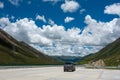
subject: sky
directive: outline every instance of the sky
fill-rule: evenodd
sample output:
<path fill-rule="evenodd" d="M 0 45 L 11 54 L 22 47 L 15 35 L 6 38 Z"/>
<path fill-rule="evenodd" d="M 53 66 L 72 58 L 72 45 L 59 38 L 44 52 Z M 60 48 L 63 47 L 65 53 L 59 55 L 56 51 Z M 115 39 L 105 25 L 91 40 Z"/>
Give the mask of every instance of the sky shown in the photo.
<path fill-rule="evenodd" d="M 54 56 L 54 55 L 61 56 L 61 55 L 68 56 L 84 56 L 98 51 L 104 47 L 108 44 L 114 41 L 118 38 L 120 37 L 120 0 L 100 0 L 102 1 L 94 0 L 0 0 L 0 28 L 7 32 L 8 33 L 13 37 L 19 41 L 23 41 L 33 47 L 40 51 L 44 52 L 44 54 Z"/>

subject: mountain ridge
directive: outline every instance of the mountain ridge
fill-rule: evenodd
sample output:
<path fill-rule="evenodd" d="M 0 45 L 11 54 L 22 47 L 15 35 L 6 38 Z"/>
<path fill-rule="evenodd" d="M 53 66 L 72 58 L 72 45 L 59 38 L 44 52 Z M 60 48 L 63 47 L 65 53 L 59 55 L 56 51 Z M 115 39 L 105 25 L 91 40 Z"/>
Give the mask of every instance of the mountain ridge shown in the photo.
<path fill-rule="evenodd" d="M 109 44 L 105 47 L 96 53 L 95 54 L 91 54 L 86 56 L 80 61 L 77 63 L 82 64 L 86 64 L 92 61 L 93 62 L 98 60 L 101 59 L 105 62 L 106 66 L 116 66 L 120 65 L 120 38 L 119 38 L 113 42 Z"/>
<path fill-rule="evenodd" d="M 35 49 L 24 42 L 22 42 L 18 41 L 11 36 L 7 33 L 1 29 L 0 30 L 0 65 L 4 65 L 15 64 L 59 64 L 62 62 L 49 56 L 44 54 L 44 53 L 41 52 Z"/>

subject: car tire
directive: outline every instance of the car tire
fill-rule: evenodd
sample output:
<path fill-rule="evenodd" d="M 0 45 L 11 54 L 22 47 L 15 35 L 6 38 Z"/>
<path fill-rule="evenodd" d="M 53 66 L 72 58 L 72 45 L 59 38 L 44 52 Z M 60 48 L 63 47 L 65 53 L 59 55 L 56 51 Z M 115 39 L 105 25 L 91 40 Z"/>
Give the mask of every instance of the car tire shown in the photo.
<path fill-rule="evenodd" d="M 66 70 L 63 71 L 66 72 Z"/>

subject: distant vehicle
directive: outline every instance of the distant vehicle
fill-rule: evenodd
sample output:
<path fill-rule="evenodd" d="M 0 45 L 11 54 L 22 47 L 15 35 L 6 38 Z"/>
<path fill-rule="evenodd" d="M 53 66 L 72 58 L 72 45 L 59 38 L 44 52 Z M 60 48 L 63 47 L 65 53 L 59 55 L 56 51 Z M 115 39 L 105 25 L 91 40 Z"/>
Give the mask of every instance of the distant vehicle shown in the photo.
<path fill-rule="evenodd" d="M 71 71 L 75 71 L 75 64 L 71 62 L 66 62 L 64 65 L 64 72 L 65 72 L 68 71 L 66 72 Z"/>

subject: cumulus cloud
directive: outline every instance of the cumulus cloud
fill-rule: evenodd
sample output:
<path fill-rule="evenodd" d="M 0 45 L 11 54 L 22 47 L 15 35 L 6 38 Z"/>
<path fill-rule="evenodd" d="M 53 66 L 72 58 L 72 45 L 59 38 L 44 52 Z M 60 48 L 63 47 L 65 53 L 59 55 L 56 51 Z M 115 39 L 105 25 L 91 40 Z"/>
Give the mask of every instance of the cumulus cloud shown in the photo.
<path fill-rule="evenodd" d="M 4 8 L 4 3 L 2 2 L 0 2 L 0 7 L 1 9 Z"/>
<path fill-rule="evenodd" d="M 61 1 L 64 1 L 62 0 L 41 0 L 44 2 L 52 2 L 53 5 Z"/>
<path fill-rule="evenodd" d="M 98 21 L 94 19 L 89 15 L 88 14 L 85 18 L 85 22 L 86 26 L 82 33 L 80 29 L 76 27 L 68 29 L 64 29 L 66 28 L 63 26 L 58 25 L 54 23 L 55 24 L 44 25 L 40 27 L 37 26 L 34 21 L 27 18 L 21 19 L 14 22 L 12 22 L 7 18 L 0 18 L 0 24 L 1 28 L 7 32 L 15 38 L 20 41 L 23 41 L 29 44 L 35 48 L 49 55 L 71 55 L 78 56 L 76 55 L 82 56 L 99 51 L 102 48 L 109 43 L 120 37 L 120 18 L 115 18 L 112 20 L 108 22 L 104 22 Z"/>
<path fill-rule="evenodd" d="M 56 23 L 51 19 L 49 19 L 48 22 L 48 24 L 53 25 Z"/>
<path fill-rule="evenodd" d="M 86 10 L 85 9 L 81 9 L 80 12 L 80 14 L 83 14 Z"/>
<path fill-rule="evenodd" d="M 8 0 L 12 5 L 17 6 L 21 3 L 19 2 L 22 2 L 22 0 Z"/>
<path fill-rule="evenodd" d="M 14 20 L 16 18 L 13 16 L 11 16 L 11 20 Z"/>
<path fill-rule="evenodd" d="M 68 23 L 74 20 L 74 18 L 72 17 L 66 17 L 64 21 L 66 22 L 64 23 Z"/>
<path fill-rule="evenodd" d="M 33 2 L 30 1 L 28 1 L 27 4 L 29 5 Z"/>
<path fill-rule="evenodd" d="M 51 40 L 48 39 L 43 36 L 42 36 L 40 32 L 42 32 L 40 30 L 33 20 L 30 20 L 27 18 L 22 19 L 18 20 L 15 22 L 14 23 L 10 22 L 8 18 L 1 18 L 0 20 L 0 24 L 4 30 L 14 37 L 15 38 L 20 41 L 23 41 L 29 44 L 38 44 L 46 46 L 50 45 L 51 41 Z"/>
<path fill-rule="evenodd" d="M 95 19 L 92 19 L 90 15 L 87 15 L 85 18 L 85 22 L 87 25 L 83 32 L 82 36 L 85 36 L 81 39 L 84 39 L 81 41 L 86 41 L 83 43 L 94 45 L 104 45 L 109 43 L 113 41 L 119 37 L 120 37 L 120 35 L 116 35 L 119 34 L 119 32 L 115 32 L 115 30 L 118 26 L 119 25 L 120 26 L 118 23 L 118 22 L 120 19 L 116 18 L 109 22 L 103 22 L 99 21 L 98 23 Z"/>
<path fill-rule="evenodd" d="M 46 20 L 43 14 L 42 16 L 38 15 L 37 15 L 36 18 L 36 20 L 40 20 L 44 22 L 45 24 L 46 22 Z"/>
<path fill-rule="evenodd" d="M 6 25 L 9 25 L 10 23 L 9 19 L 7 18 L 0 18 L 0 26 L 2 29 L 6 27 Z"/>
<path fill-rule="evenodd" d="M 110 14 L 119 15 L 120 17 L 120 3 L 115 3 L 111 5 L 105 7 L 104 13 Z"/>
<path fill-rule="evenodd" d="M 72 12 L 70 13 L 75 12 L 76 12 L 80 6 L 78 2 L 71 0 L 65 0 L 65 4 L 64 2 L 61 6 L 61 9 L 65 12 Z"/>

